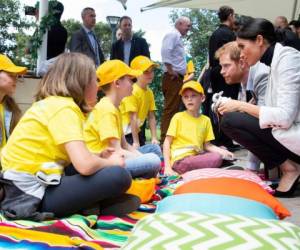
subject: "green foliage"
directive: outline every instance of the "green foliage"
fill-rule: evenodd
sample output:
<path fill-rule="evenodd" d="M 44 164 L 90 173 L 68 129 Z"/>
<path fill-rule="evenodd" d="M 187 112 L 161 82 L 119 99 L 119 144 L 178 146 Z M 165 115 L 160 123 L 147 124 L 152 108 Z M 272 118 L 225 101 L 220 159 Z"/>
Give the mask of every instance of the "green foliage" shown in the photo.
<path fill-rule="evenodd" d="M 94 28 L 96 37 L 100 40 L 100 45 L 102 50 L 105 57 L 106 58 L 108 59 L 110 54 L 111 48 L 111 42 L 112 44 L 111 37 L 111 30 L 109 24 L 101 22 L 98 22 Z"/>
<path fill-rule="evenodd" d="M 155 75 L 153 81 L 150 85 L 150 87 L 152 90 L 154 95 L 156 106 L 157 109 L 155 114 L 156 114 L 157 125 L 159 125 L 160 124 L 163 107 L 164 98 L 162 93 L 161 84 L 163 71 L 162 70 L 162 64 L 159 62 L 155 62 L 161 66 L 155 70 Z"/>
<path fill-rule="evenodd" d="M 22 30 L 29 27 L 29 23 L 25 19 L 21 12 L 25 11 L 18 0 L 0 0 L 0 53 L 4 53 L 12 58 L 16 57 L 18 34 L 24 31 Z"/>
<path fill-rule="evenodd" d="M 81 28 L 81 24 L 80 21 L 78 21 L 74 19 L 66 19 L 68 20 L 64 20 L 61 22 L 62 24 L 66 29 L 68 33 L 67 45 L 69 45 L 71 38 L 71 37 L 73 33 Z"/>
<path fill-rule="evenodd" d="M 30 40 L 31 47 L 30 50 L 31 56 L 33 60 L 36 60 L 38 56 L 38 50 L 42 43 L 42 41 L 43 37 L 47 30 L 49 30 L 51 26 L 55 25 L 58 21 L 55 17 L 54 15 L 56 10 L 53 10 L 53 8 L 48 8 L 48 13 L 44 16 L 43 16 L 39 25 L 35 23 L 36 29 L 31 39 Z M 55 6 L 55 5 L 57 1 L 55 0 L 50 0 L 49 2 L 49 6 Z"/>

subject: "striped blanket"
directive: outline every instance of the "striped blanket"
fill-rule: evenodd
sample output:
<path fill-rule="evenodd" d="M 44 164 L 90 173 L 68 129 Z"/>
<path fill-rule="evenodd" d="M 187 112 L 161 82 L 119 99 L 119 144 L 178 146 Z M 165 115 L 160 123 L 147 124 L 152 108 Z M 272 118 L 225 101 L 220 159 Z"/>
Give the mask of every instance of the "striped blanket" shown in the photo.
<path fill-rule="evenodd" d="M 173 178 L 171 179 L 164 179 L 154 195 L 154 202 L 150 204 L 142 204 L 139 210 L 121 218 L 112 216 L 100 216 L 92 215 L 90 216 L 74 215 L 65 219 L 39 222 L 28 221 L 26 220 L 10 221 L 0 214 L 0 249 L 24 249 L 33 250 L 37 249 L 41 250 L 54 249 L 60 250 L 71 249 L 82 249 L 86 250 L 95 249 L 113 249 L 120 248 L 128 238 L 134 225 L 139 220 L 155 210 L 155 201 L 159 200 L 171 194 L 176 186 L 178 179 Z"/>

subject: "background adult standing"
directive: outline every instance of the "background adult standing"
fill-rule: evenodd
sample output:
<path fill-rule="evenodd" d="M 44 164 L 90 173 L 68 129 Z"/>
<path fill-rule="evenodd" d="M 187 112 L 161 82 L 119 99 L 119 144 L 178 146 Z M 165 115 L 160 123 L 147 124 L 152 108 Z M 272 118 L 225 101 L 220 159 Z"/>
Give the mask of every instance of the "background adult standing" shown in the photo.
<path fill-rule="evenodd" d="M 147 57 L 150 58 L 149 46 L 146 40 L 143 38 L 133 34 L 132 29 L 132 19 L 128 16 L 124 16 L 120 18 L 119 23 L 119 28 L 121 31 L 121 38 L 116 41 L 112 44 L 111 55 L 111 59 L 117 59 L 121 60 L 127 64 L 128 65 L 130 65 L 130 62 L 137 56 L 142 55 Z"/>
<path fill-rule="evenodd" d="M 81 15 L 83 23 L 81 29 L 77 31 L 72 35 L 70 43 L 70 52 L 79 52 L 84 54 L 91 58 L 95 63 L 96 66 L 98 66 L 105 61 L 104 56 L 100 46 L 99 40 L 98 39 L 93 31 L 96 23 L 96 14 L 94 9 L 90 7 L 87 7 L 82 10 Z"/>
<path fill-rule="evenodd" d="M 133 34 L 132 29 L 132 19 L 128 16 L 122 16 L 119 21 L 119 29 L 120 38 L 112 44 L 111 55 L 111 59 L 118 59 L 124 61 L 128 65 L 130 65 L 131 61 L 137 56 L 141 55 L 150 58 L 149 46 L 146 40 L 143 38 Z M 146 120 L 140 128 L 140 135 L 141 141 L 146 141 L 145 128 L 146 130 Z"/>
<path fill-rule="evenodd" d="M 186 72 L 186 56 L 182 39 L 187 34 L 191 27 L 191 22 L 189 18 L 183 16 L 178 18 L 175 22 L 175 29 L 169 33 L 165 35 L 163 39 L 161 51 L 163 67 L 164 72 L 162 82 L 162 89 L 164 97 L 164 104 L 163 111 L 161 119 L 161 143 L 163 143 L 169 126 L 170 121 L 174 114 L 178 112 L 181 103 L 181 99 L 179 95 L 179 92 L 183 84 L 183 77 Z"/>
<path fill-rule="evenodd" d="M 213 93 L 217 93 L 223 90 L 223 95 L 227 97 L 231 97 L 233 99 L 237 99 L 239 91 L 240 85 L 227 85 L 223 77 L 220 73 L 221 69 L 219 62 L 219 60 L 215 58 L 215 52 L 221 47 L 225 44 L 229 42 L 234 41 L 236 37 L 233 30 L 235 24 L 235 20 L 234 11 L 231 7 L 227 6 L 221 6 L 218 12 L 218 16 L 220 21 L 219 27 L 213 33 L 209 40 L 209 64 L 211 68 L 211 85 Z M 229 150 L 234 151 L 236 148 L 231 139 L 224 134 L 219 128 L 218 122 L 214 118 L 213 126 L 215 137 L 216 138 L 214 143 L 219 146 L 226 146 Z"/>

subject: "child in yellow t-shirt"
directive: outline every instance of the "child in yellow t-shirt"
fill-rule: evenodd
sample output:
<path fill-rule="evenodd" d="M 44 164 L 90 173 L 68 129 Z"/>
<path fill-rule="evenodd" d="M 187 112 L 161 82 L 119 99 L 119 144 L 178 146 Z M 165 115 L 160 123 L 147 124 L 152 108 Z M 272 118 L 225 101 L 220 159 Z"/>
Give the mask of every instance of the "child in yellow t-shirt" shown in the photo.
<path fill-rule="evenodd" d="M 119 215 L 115 210 L 115 206 L 121 205 L 125 203 L 130 204 L 125 213 L 135 210 L 139 204 L 138 198 L 129 196 L 125 193 L 131 184 L 131 177 L 124 168 L 124 160 L 122 156 L 111 149 L 90 153 L 84 143 L 83 130 L 83 124 L 85 120 L 85 113 L 90 111 L 89 104 L 96 102 L 97 87 L 94 63 L 85 55 L 78 53 L 67 53 L 59 56 L 57 60 L 41 81 L 39 90 L 36 96 L 36 101 L 26 112 L 14 130 L 2 152 L 2 175 L 0 179 L 5 191 L 5 197 L 1 204 L 4 215 L 12 219 L 21 219 L 42 220 L 53 216 L 58 217 L 67 216 L 71 214 L 93 206 L 102 206 L 101 213 Z"/>
<path fill-rule="evenodd" d="M 123 99 L 120 105 L 120 110 L 122 114 L 122 119 L 123 131 L 125 135 L 127 142 L 131 144 L 136 148 L 145 145 L 145 141 L 143 139 L 141 135 L 141 128 L 148 117 L 152 140 L 151 138 L 151 144 L 159 144 L 156 133 L 156 126 L 155 111 L 156 109 L 154 97 L 152 90 L 147 86 L 153 81 L 154 75 L 154 70 L 158 65 L 151 61 L 148 57 L 144 56 L 136 56 L 132 61 L 130 67 L 136 70 L 140 70 L 144 73 L 138 77 L 136 82 L 133 86 L 133 90 L 132 95 Z"/>
<path fill-rule="evenodd" d="M 123 98 L 131 95 L 132 91 L 132 78 L 141 75 L 142 71 L 133 70 L 120 60 L 110 60 L 99 66 L 97 70 L 97 76 L 100 81 L 98 86 L 101 88 L 105 95 L 96 105 L 88 118 L 84 128 L 84 135 L 88 148 L 93 152 L 98 152 L 109 147 L 113 148 L 117 152 L 125 156 L 125 168 L 131 173 L 132 177 L 140 177 L 149 178 L 157 176 L 160 166 L 160 158 L 155 154 L 151 152 L 151 148 L 145 146 L 137 149 L 128 144 L 123 133 L 122 128 L 121 114 L 119 110 L 119 106 Z"/>
<path fill-rule="evenodd" d="M 6 144 L 7 140 L 14 128 L 17 124 L 21 116 L 21 111 L 20 109 L 14 100 L 12 96 L 15 92 L 16 89 L 17 77 L 26 73 L 27 69 L 28 68 L 24 67 L 16 66 L 9 58 L 4 55 L 0 54 L 0 131 L 0 157 L 2 149 Z"/>
<path fill-rule="evenodd" d="M 176 172 L 180 174 L 196 169 L 205 168 L 220 167 L 222 163 L 222 158 L 233 158 L 233 154 L 227 150 L 217 147 L 209 142 L 214 139 L 214 136 L 210 119 L 206 116 L 199 113 L 201 105 L 205 99 L 204 92 L 201 84 L 195 81 L 189 81 L 183 85 L 179 94 L 182 96 L 182 100 L 187 110 L 174 115 L 172 119 L 164 142 L 163 149 L 165 164 L 165 173 L 170 175 Z"/>

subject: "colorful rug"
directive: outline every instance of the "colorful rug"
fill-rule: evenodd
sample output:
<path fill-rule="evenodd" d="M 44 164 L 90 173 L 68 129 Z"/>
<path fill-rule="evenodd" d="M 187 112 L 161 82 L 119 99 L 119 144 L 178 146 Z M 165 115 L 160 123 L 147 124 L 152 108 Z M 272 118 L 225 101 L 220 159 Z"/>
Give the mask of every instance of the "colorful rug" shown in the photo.
<path fill-rule="evenodd" d="M 139 210 L 121 218 L 112 216 L 98 216 L 94 215 L 88 216 L 74 215 L 65 219 L 39 222 L 21 220 L 15 221 L 10 221 L 0 214 L 0 249 L 25 249 L 32 250 L 39 249 L 43 250 L 52 249 L 62 250 L 69 249 L 81 249 L 85 250 L 96 249 L 113 249 L 120 248 L 125 242 L 130 234 L 133 227 L 137 221 L 155 211 L 155 203 L 161 199 L 172 194 L 174 190 L 179 184 L 179 178 L 175 177 L 161 178 L 161 183 L 157 188 L 156 194 L 153 197 L 153 202 L 148 204 L 142 204 Z"/>

